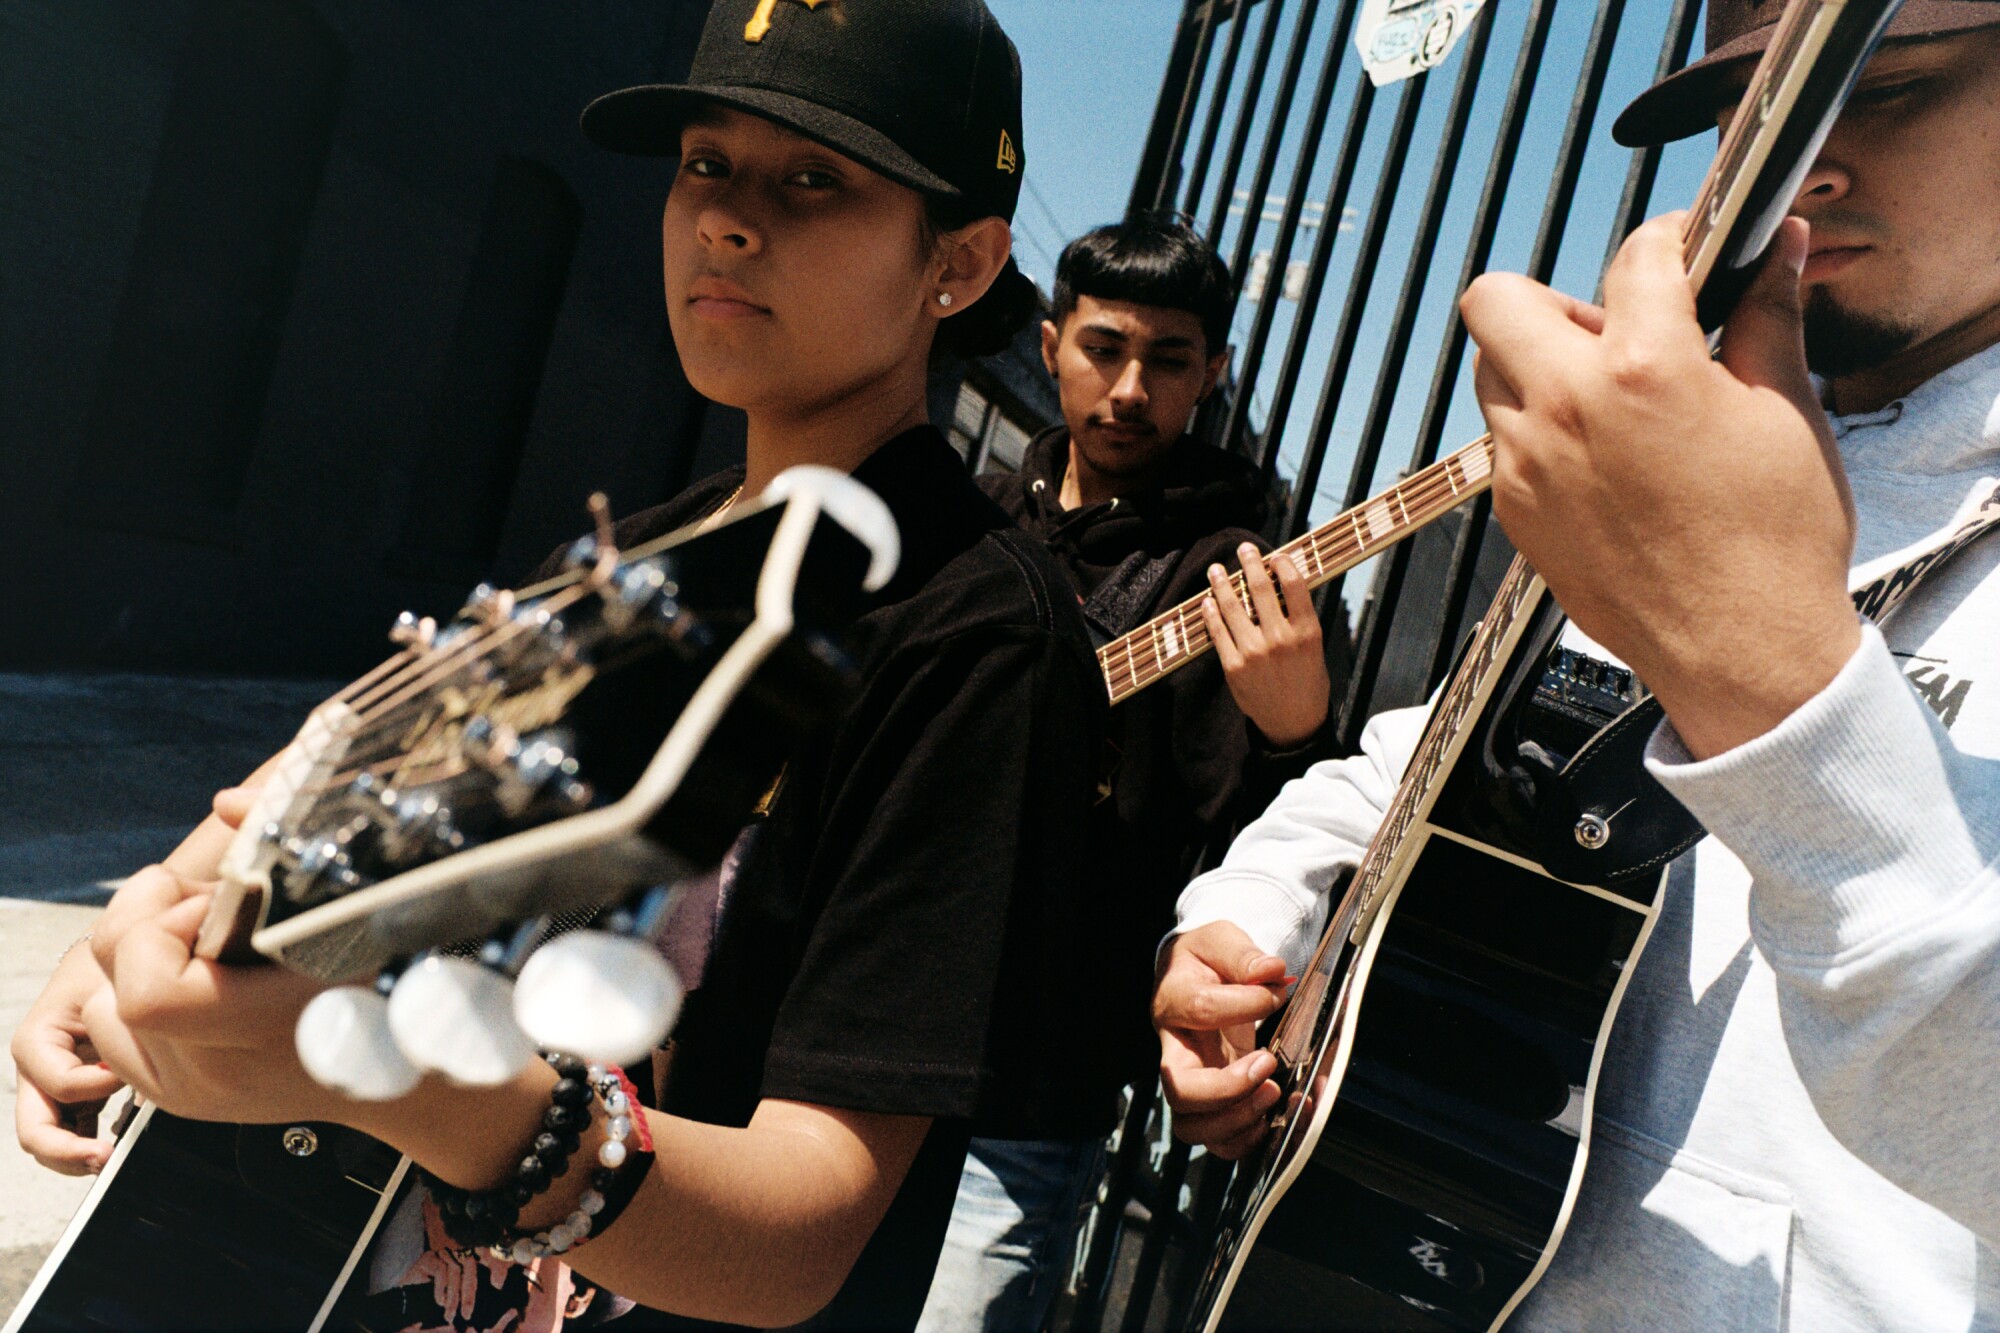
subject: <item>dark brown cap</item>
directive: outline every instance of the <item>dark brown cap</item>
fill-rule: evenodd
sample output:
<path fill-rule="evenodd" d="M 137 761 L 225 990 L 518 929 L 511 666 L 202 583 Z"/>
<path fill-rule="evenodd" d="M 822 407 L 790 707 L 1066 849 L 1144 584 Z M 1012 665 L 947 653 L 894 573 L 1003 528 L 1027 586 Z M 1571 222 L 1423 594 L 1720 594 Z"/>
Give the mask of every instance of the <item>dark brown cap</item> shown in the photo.
<path fill-rule="evenodd" d="M 1617 118 L 1612 131 L 1615 140 L 1629 148 L 1665 143 L 1715 128 L 1715 112 L 1731 100 L 1724 76 L 1762 54 L 1771 40 L 1784 7 L 1783 0 L 1710 0 L 1705 31 L 1705 55 L 1643 92 Z M 1886 42 L 1943 36 L 1977 28 L 2000 25 L 2000 0 L 1906 0 L 1883 34 Z"/>

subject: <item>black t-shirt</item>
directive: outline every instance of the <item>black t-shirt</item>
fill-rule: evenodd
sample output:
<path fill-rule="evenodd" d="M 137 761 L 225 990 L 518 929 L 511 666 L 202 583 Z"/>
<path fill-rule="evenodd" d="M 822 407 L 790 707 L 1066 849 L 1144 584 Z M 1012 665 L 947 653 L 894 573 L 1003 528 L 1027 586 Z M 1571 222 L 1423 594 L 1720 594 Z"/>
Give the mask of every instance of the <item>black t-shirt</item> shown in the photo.
<path fill-rule="evenodd" d="M 685 1005 L 660 1080 L 661 1109 L 711 1123 L 744 1125 L 764 1097 L 935 1118 L 929 1135 L 888 1213 L 820 1326 L 890 1328 L 913 1325 L 925 1298 L 970 1134 L 1028 1138 L 1085 1137 L 1109 1130 L 1118 1083 L 1112 997 L 1104 949 L 1129 906 L 1079 880 L 1106 700 L 1075 599 L 1045 552 L 978 491 L 939 434 L 928 426 L 888 441 L 853 474 L 886 500 L 902 532 L 901 567 L 850 633 L 861 688 L 833 730 L 792 758 L 766 820 L 742 847 L 701 984 Z M 742 478 L 725 472 L 619 527 L 621 544 L 632 544 L 692 522 L 717 508 Z"/>

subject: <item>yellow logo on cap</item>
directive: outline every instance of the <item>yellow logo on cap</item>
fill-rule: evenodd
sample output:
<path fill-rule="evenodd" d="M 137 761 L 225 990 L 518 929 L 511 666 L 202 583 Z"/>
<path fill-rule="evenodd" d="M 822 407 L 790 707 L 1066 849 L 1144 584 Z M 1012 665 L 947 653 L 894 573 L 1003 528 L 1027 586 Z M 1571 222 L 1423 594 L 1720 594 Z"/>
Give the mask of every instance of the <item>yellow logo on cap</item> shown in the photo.
<path fill-rule="evenodd" d="M 772 25 L 772 15 L 779 0 L 759 0 L 757 7 L 745 28 L 744 39 L 747 43 L 760 43 Z M 815 9 L 826 0 L 801 0 L 810 9 Z"/>
<path fill-rule="evenodd" d="M 997 164 L 999 170 L 1011 174 L 1018 170 L 1018 156 L 1016 148 L 1007 131 L 1003 129 L 1000 137 Z"/>

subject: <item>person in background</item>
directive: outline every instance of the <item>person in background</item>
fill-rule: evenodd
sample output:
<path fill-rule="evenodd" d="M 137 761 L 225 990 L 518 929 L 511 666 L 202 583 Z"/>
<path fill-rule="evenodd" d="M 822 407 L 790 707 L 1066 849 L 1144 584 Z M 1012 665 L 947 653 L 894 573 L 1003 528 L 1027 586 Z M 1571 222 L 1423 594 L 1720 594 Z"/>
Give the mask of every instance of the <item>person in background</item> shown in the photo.
<path fill-rule="evenodd" d="M 1085 1138 L 1110 1129 L 1118 1092 L 1102 946 L 1121 905 L 1077 884 L 1104 702 L 1083 621 L 1055 563 L 976 488 L 925 413 L 926 367 L 936 344 L 968 356 L 998 351 L 1026 322 L 1037 298 L 1008 255 L 1022 160 L 1019 59 L 983 0 L 874 0 L 835 6 L 717 0 L 686 85 L 626 88 L 590 105 L 583 130 L 609 150 L 676 160 L 661 225 L 666 311 L 690 383 L 748 415 L 747 462 L 618 527 L 620 546 L 719 518 L 796 463 L 838 468 L 881 494 L 900 530 L 901 563 L 849 634 L 859 687 L 832 731 L 793 754 L 761 820 L 738 844 L 671 1053 L 633 1079 L 657 1110 L 600 1089 L 539 1061 L 499 1088 L 465 1088 L 432 1076 L 395 1101 L 351 1102 L 305 1077 L 291 1035 L 311 984 L 276 969 L 234 969 L 191 957 L 190 946 L 245 794 L 233 792 L 179 851 L 125 883 L 84 947 L 73 949 L 15 1037 L 21 1143 L 46 1164 L 89 1171 L 104 1159 L 63 1112 L 105 1097 L 121 1079 L 167 1110 L 209 1120 L 348 1123 L 404 1151 L 428 1172 L 450 1246 L 383 1267 L 395 1303 L 372 1326 L 544 1331 L 578 1310 L 576 1276 L 621 1299 L 587 1302 L 593 1316 L 636 1301 L 627 1321 L 907 1329 L 920 1313 L 972 1133 Z"/>
<path fill-rule="evenodd" d="M 1606 275 L 1601 310 L 1513 274 L 1481 277 L 1460 303 L 1480 356 L 1475 388 L 1497 444 L 1493 511 L 1579 629 L 1630 666 L 1665 707 L 1645 763 L 1711 834 L 1672 865 L 1659 916 L 1606 1044 L 1589 1161 L 1562 1246 L 1508 1326 L 1529 1330 L 2000 1330 L 2000 1084 L 1992 1057 L 2000 1024 L 2000 692 L 2000 528 L 1939 561 L 1880 625 L 1857 617 L 1849 575 L 1887 578 L 2000 505 L 2000 6 L 1983 0 L 1907 0 L 1809 170 L 1755 283 L 1730 315 L 1713 358 L 1683 269 L 1680 215 L 1653 220 L 1629 238 Z M 1331 885 L 1369 842 L 1417 744 L 1422 708 L 1371 719 L 1360 757 L 1314 766 L 1185 894 L 1155 1003 L 1177 1132 L 1231 1158 L 1254 1147 L 1280 1094 L 1251 1028 L 1280 1004 L 1283 977 L 1315 940 Z M 1729 123 L 1777 24 L 1778 4 L 1713 0 L 1705 57 L 1642 94 L 1616 123 L 1624 143 L 1660 143 Z"/>
<path fill-rule="evenodd" d="M 1063 421 L 1031 441 L 1018 474 L 981 476 L 980 485 L 1061 563 L 1099 641 L 1115 638 L 1188 599 L 1213 591 L 1202 613 L 1215 649 L 1116 707 L 1111 716 L 1105 792 L 1093 811 L 1083 889 L 1140 904 L 1108 957 L 1126 961 L 1112 993 L 1129 998 L 1120 1014 L 1130 1038 L 1126 1074 L 1143 1087 L 1150 1083 L 1151 1037 L 1144 1015 L 1153 946 L 1171 923 L 1171 904 L 1206 846 L 1311 761 L 1327 723 L 1330 689 L 1320 626 L 1301 574 L 1286 558 L 1264 563 L 1265 485 L 1253 463 L 1190 438 L 1188 426 L 1224 371 L 1233 295 L 1226 265 L 1200 237 L 1176 220 L 1140 218 L 1094 230 L 1069 244 L 1058 261 L 1052 315 L 1042 326 L 1042 356 L 1059 389 Z M 1101 1151 L 1098 1139 L 1014 1141 L 975 1138 L 922 1327 L 930 1331 L 1032 1329 L 1041 1323 Z M 1242 565 L 1250 606 L 1226 592 L 1226 578 Z"/>

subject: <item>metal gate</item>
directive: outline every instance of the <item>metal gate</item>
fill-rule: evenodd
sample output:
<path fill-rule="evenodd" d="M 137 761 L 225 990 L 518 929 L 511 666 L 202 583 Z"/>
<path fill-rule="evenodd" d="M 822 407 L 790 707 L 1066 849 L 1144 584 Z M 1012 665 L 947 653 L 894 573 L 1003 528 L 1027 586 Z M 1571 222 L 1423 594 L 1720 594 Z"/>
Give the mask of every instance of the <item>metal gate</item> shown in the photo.
<path fill-rule="evenodd" d="M 1456 296 L 1487 268 L 1517 270 L 1581 296 L 1594 292 L 1604 261 L 1639 220 L 1690 200 L 1713 148 L 1706 136 L 1665 150 L 1625 151 L 1610 141 L 1610 120 L 1642 88 L 1686 60 L 1699 15 L 1699 0 L 1488 0 L 1435 70 L 1377 90 L 1367 79 L 1352 38 L 1361 0 L 1186 0 L 1130 207 L 1181 213 L 1222 251 L 1239 286 L 1228 396 L 1205 424 L 1215 441 L 1257 459 L 1284 499 L 1271 538 L 1287 541 L 1481 433 Z M 1201 1265 L 1227 1165 L 1178 1146 L 1143 1089 L 1127 1111 L 1055 1325 L 1083 1328 L 1178 1328 Z M 1459 640 L 1484 608 L 1512 552 L 1482 497 L 1353 573 L 1350 590 L 1337 580 L 1320 593 L 1328 633 L 1344 633 L 1355 600 L 1353 664 L 1338 719 L 1350 751 L 1373 712 L 1422 701 L 1443 678 Z M 1399 12 L 1455 0 L 1390 0 Z"/>

